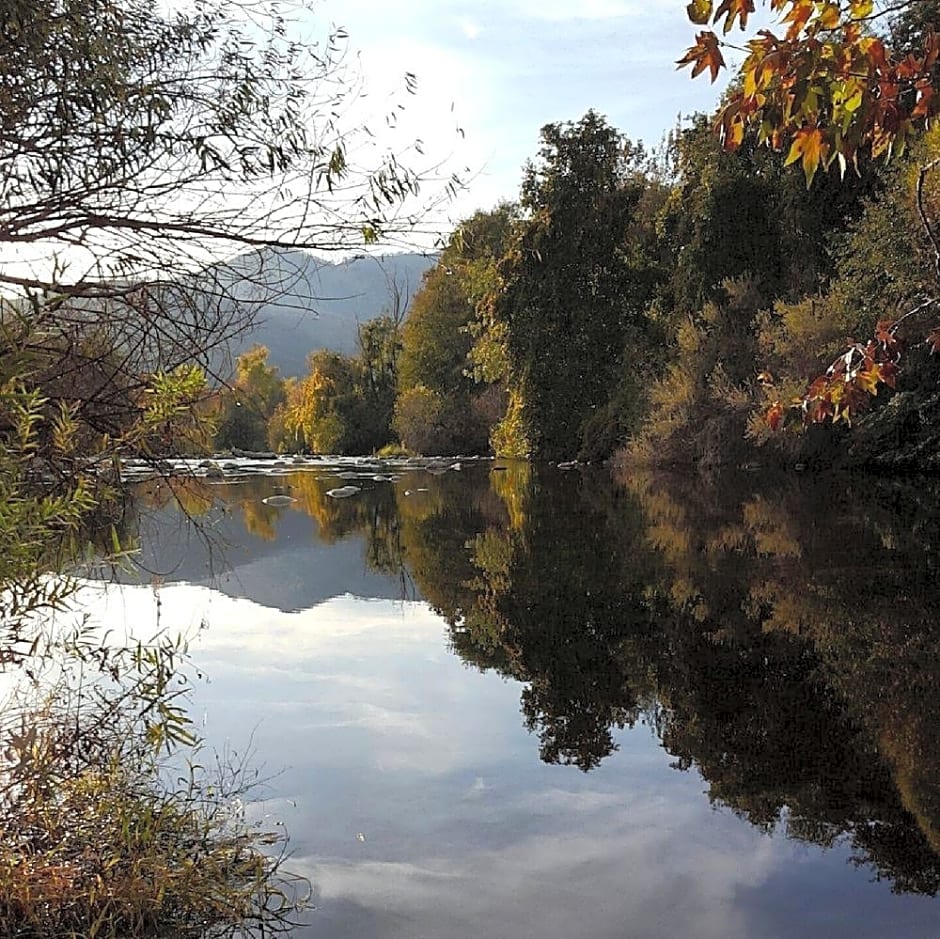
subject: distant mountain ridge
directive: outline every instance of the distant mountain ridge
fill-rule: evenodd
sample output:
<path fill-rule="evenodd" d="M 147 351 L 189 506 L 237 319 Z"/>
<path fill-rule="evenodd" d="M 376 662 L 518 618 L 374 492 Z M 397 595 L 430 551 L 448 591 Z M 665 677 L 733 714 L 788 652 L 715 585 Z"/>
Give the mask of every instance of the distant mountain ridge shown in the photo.
<path fill-rule="evenodd" d="M 397 285 L 405 310 L 421 284 L 424 273 L 436 263 L 436 256 L 413 253 L 374 256 L 360 255 L 337 262 L 327 261 L 301 251 L 278 251 L 264 250 L 239 256 L 213 275 L 229 281 L 228 298 L 234 304 L 241 300 L 252 312 L 253 326 L 232 343 L 229 350 L 233 358 L 258 343 L 270 350 L 269 362 L 278 367 L 284 376 L 302 376 L 307 372 L 306 358 L 312 350 L 325 349 L 349 355 L 357 350 L 357 325 L 387 313 L 393 305 L 393 291 Z"/>

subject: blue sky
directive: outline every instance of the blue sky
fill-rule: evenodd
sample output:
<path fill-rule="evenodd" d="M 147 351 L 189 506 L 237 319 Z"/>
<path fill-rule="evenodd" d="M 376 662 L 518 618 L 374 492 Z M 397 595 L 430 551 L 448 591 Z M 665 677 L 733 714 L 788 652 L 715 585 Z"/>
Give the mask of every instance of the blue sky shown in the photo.
<path fill-rule="evenodd" d="M 399 132 L 420 135 L 430 159 L 447 158 L 454 169 L 470 168 L 475 174 L 466 191 L 447 210 L 454 220 L 517 194 L 523 163 L 537 152 L 539 129 L 546 123 L 579 119 L 590 107 L 606 115 L 611 123 L 631 138 L 656 145 L 681 114 L 713 110 L 727 77 L 713 85 L 676 70 L 675 61 L 693 41 L 695 28 L 688 22 L 682 0 L 458 0 L 403 0 L 394 4 L 370 0 L 325 0 L 317 6 L 323 17 L 348 29 L 350 48 L 359 51 L 367 89 L 374 101 L 400 87 L 406 70 L 418 75 L 418 94 L 404 98 L 407 108 Z"/>

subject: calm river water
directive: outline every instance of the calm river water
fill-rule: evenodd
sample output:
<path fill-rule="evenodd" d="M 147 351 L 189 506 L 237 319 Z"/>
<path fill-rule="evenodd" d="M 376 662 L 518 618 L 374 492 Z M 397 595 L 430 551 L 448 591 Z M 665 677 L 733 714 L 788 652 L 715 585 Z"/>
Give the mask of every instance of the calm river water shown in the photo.
<path fill-rule="evenodd" d="M 237 482 L 186 480 L 170 500 L 166 484 L 143 483 L 122 535 L 141 544 L 139 585 L 87 586 L 86 599 L 107 623 L 190 631 L 198 680 L 191 710 L 208 743 L 246 753 L 267 778 L 254 811 L 288 827 L 293 869 L 314 882 L 316 907 L 295 935 L 328 939 L 651 937 L 934 937 L 940 931 L 940 579 L 940 484 L 925 482 L 739 474 L 715 482 L 638 474 L 614 483 L 604 471 L 537 468 L 496 461 L 433 473 L 412 468 L 391 481 L 370 466 L 284 468 Z M 340 500 L 325 493 L 351 483 L 362 491 Z"/>

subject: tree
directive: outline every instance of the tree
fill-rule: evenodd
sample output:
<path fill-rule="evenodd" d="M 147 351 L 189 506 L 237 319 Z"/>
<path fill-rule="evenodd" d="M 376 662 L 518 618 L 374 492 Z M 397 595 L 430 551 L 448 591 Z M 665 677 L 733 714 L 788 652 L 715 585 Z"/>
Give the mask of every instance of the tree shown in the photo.
<path fill-rule="evenodd" d="M 355 452 L 371 452 L 388 443 L 392 433 L 391 428 L 396 389 L 399 357 L 401 350 L 401 321 L 405 312 L 400 291 L 396 291 L 393 312 L 360 324 L 358 328 L 358 354 L 357 361 L 359 373 L 356 390 L 358 416 L 355 423 L 358 427 L 358 440 L 351 442 Z"/>
<path fill-rule="evenodd" d="M 472 358 L 478 305 L 496 285 L 496 263 L 506 250 L 517 215 L 516 207 L 504 203 L 489 212 L 479 211 L 456 227 L 436 266 L 426 274 L 421 289 L 417 292 L 402 330 L 402 351 L 399 373 L 399 404 L 396 413 L 410 415 L 407 432 L 399 419 L 398 429 L 413 441 L 423 434 L 414 422 L 422 412 L 413 405 L 426 392 L 434 397 L 434 427 L 426 427 L 434 443 L 413 446 L 424 453 L 430 444 L 432 452 L 479 452 L 487 447 L 489 432 L 500 412 L 500 393 L 479 370 L 474 376 Z M 403 398 L 413 402 L 404 407 Z"/>
<path fill-rule="evenodd" d="M 216 446 L 223 448 L 237 447 L 246 449 L 261 450 L 270 445 L 268 427 L 277 408 L 285 399 L 285 386 L 277 367 L 267 365 L 269 350 L 264 346 L 256 345 L 239 357 L 236 364 L 236 376 L 233 384 L 222 397 L 220 421 L 216 436 Z"/>
<path fill-rule="evenodd" d="M 353 363 L 349 358 L 326 350 L 319 350 L 309 355 L 309 374 L 289 387 L 282 417 L 286 439 L 296 441 L 299 448 L 304 447 L 315 453 L 347 453 L 346 439 L 349 430 L 337 403 L 352 396 L 355 380 Z"/>
<path fill-rule="evenodd" d="M 676 178 L 657 225 L 675 265 L 657 301 L 683 316 L 715 298 L 725 280 L 747 277 L 757 285 L 768 303 L 782 297 L 793 299 L 815 290 L 833 274 L 833 242 L 844 230 L 846 221 L 860 214 L 863 198 L 876 192 L 881 182 L 870 166 L 842 181 L 821 177 L 809 193 L 796 173 L 786 168 L 782 155 L 758 144 L 758 133 L 751 128 L 734 154 L 725 151 L 711 132 L 709 118 L 696 114 L 676 138 Z"/>
<path fill-rule="evenodd" d="M 692 463 L 702 468 L 750 460 L 743 433 L 759 400 L 756 361 L 777 372 L 776 364 L 760 357 L 756 343 L 757 324 L 776 318 L 767 312 L 789 303 L 795 309 L 809 297 L 820 298 L 836 273 L 847 226 L 863 212 L 864 198 L 884 188 L 884 177 L 869 166 L 841 182 L 833 176 L 819 176 L 809 192 L 801 175 L 784 166 L 783 156 L 757 144 L 757 132 L 750 128 L 737 152 L 726 153 L 711 131 L 709 119 L 699 114 L 675 138 L 675 181 L 655 224 L 669 257 L 676 259 L 652 302 L 659 317 L 670 329 L 670 360 L 649 387 L 643 425 L 632 436 L 624 455 L 635 462 Z M 814 302 L 811 316 L 800 317 L 801 330 L 813 325 L 816 338 L 836 334 L 840 343 L 853 328 L 837 315 L 835 307 Z M 803 349 L 812 356 L 814 367 L 819 369 L 818 349 Z"/>
<path fill-rule="evenodd" d="M 270 246 L 328 249 L 348 246 L 395 228 L 386 213 L 417 188 L 419 178 L 391 156 L 380 154 L 371 170 L 363 167 L 362 133 L 342 126 L 337 115 L 358 89 L 342 62 L 344 32 L 335 29 L 318 44 L 291 39 L 293 23 L 274 6 L 217 0 L 163 18 L 148 0 L 16 0 L 5 5 L 0 22 L 0 71 L 6 91 L 0 114 L 4 137 L 0 160 L 5 196 L 0 222 L 0 242 L 6 245 L 39 244 L 44 250 L 80 246 L 94 273 L 166 277 L 168 258 L 180 264 L 194 251 L 203 256 L 207 247 Z M 90 278 L 51 274 L 25 283 L 86 296 Z M 15 285 L 22 280 L 4 271 L 2 281 Z"/>
<path fill-rule="evenodd" d="M 582 448 L 587 420 L 604 410 L 617 384 L 641 373 L 652 329 L 645 312 L 659 275 L 655 253 L 649 252 L 654 214 L 645 212 L 644 198 L 653 185 L 645 173 L 644 149 L 627 141 L 597 113 L 589 111 L 578 123 L 545 125 L 538 162 L 528 165 L 522 185 L 521 206 L 525 216 L 499 267 L 499 284 L 481 311 L 484 329 L 505 350 L 506 386 L 511 399 L 506 418 L 524 428 L 525 442 L 504 440 L 503 450 L 527 451 L 545 458 L 571 457 Z"/>
<path fill-rule="evenodd" d="M 439 393 L 420 384 L 417 384 L 400 393 L 395 402 L 393 420 L 393 426 L 403 445 L 410 451 L 421 454 L 443 454 L 452 450 L 452 437 L 444 423 L 445 408 Z"/>

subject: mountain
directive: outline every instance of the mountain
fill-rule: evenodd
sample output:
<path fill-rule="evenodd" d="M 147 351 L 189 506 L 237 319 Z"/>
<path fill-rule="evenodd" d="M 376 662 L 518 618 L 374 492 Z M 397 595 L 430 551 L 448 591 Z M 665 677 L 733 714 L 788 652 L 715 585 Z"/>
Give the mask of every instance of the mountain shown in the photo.
<path fill-rule="evenodd" d="M 372 256 L 360 255 L 334 263 L 300 251 L 274 251 L 267 249 L 242 255 L 213 270 L 211 276 L 226 287 L 226 301 L 234 309 L 248 310 L 253 324 L 230 344 L 229 351 L 233 357 L 259 343 L 270 349 L 269 363 L 277 366 L 285 377 L 305 375 L 307 353 L 322 348 L 349 355 L 357 351 L 357 325 L 391 311 L 395 303 L 394 290 L 398 290 L 404 311 L 422 282 L 423 274 L 437 262 L 434 256 L 412 253 Z"/>

